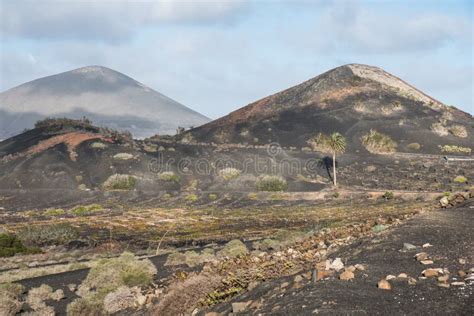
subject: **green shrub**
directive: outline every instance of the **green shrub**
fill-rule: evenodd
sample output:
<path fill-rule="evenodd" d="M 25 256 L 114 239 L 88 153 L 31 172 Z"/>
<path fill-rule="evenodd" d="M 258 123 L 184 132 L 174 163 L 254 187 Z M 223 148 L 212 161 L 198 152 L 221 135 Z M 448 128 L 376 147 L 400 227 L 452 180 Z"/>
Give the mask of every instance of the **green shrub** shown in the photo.
<path fill-rule="evenodd" d="M 73 215 L 80 216 L 84 216 L 91 215 L 98 212 L 99 211 L 103 210 L 103 208 L 101 205 L 97 204 L 92 204 L 90 205 L 82 206 L 78 206 L 70 210 L 70 211 Z"/>
<path fill-rule="evenodd" d="M 420 144 L 415 142 L 416 143 L 411 143 L 406 146 L 407 149 L 415 151 L 420 149 L 421 147 L 421 145 Z"/>
<path fill-rule="evenodd" d="M 143 260 L 139 260 L 131 253 L 123 253 L 119 258 L 104 259 L 98 262 L 89 272 L 86 278 L 79 287 L 79 294 L 84 297 L 88 294 L 97 295 L 103 298 L 106 295 L 121 286 L 138 287 L 142 287 L 151 284 L 154 276 L 157 272 L 156 268 L 151 261 L 147 259 Z M 93 293 L 90 293 L 92 288 Z"/>
<path fill-rule="evenodd" d="M 235 168 L 232 168 L 228 167 L 230 168 L 225 168 L 221 170 L 220 169 L 218 173 L 220 177 L 226 181 L 231 181 L 229 180 L 235 179 L 239 177 L 241 173 L 241 171 Z"/>
<path fill-rule="evenodd" d="M 209 194 L 209 200 L 213 201 L 217 200 L 218 197 L 217 194 Z"/>
<path fill-rule="evenodd" d="M 174 182 L 178 183 L 180 180 L 180 179 L 179 175 L 175 174 L 176 173 L 169 171 L 165 171 L 167 172 L 163 172 L 158 175 L 159 179 L 162 181 L 170 182 Z"/>
<path fill-rule="evenodd" d="M 459 176 L 455 177 L 453 181 L 457 183 L 465 183 L 467 182 L 467 178 L 463 176 Z"/>
<path fill-rule="evenodd" d="M 130 190 L 134 188 L 136 183 L 136 178 L 133 176 L 125 174 L 115 174 L 111 176 L 103 183 L 103 188 L 107 190 Z"/>
<path fill-rule="evenodd" d="M 390 200 L 394 198 L 394 196 L 393 192 L 388 191 L 386 192 L 381 196 L 386 200 Z"/>
<path fill-rule="evenodd" d="M 27 252 L 27 248 L 23 245 L 22 241 L 17 238 L 16 236 L 8 234 L 2 233 L 4 234 L 0 234 L 0 257 L 8 257 L 13 256 L 18 253 L 25 253 Z"/>
<path fill-rule="evenodd" d="M 65 210 L 63 209 L 47 209 L 43 214 L 43 215 L 48 216 L 61 216 L 66 214 Z"/>
<path fill-rule="evenodd" d="M 28 226 L 21 229 L 17 232 L 18 238 L 27 245 L 43 246 L 44 245 L 61 245 L 78 238 L 78 233 L 76 229 L 69 224 L 65 223 L 58 223 L 60 224 L 55 224 L 32 226 Z"/>
<path fill-rule="evenodd" d="M 467 147 L 458 146 L 454 145 L 442 145 L 444 146 L 439 145 L 438 147 L 440 148 L 441 152 L 448 153 L 456 153 L 471 154 L 471 148 Z"/>
<path fill-rule="evenodd" d="M 266 175 L 262 177 L 257 181 L 257 189 L 261 191 L 283 191 L 287 190 L 288 186 L 286 180 L 283 178 L 279 176 L 270 175 Z"/>
<path fill-rule="evenodd" d="M 219 252 L 218 250 L 217 256 L 222 258 L 223 257 L 235 258 L 236 257 L 245 255 L 249 252 L 245 244 L 241 241 L 237 239 L 229 241 Z"/>
<path fill-rule="evenodd" d="M 190 202 L 194 202 L 198 200 L 198 196 L 195 194 L 190 194 L 186 196 L 185 199 L 186 201 Z"/>
<path fill-rule="evenodd" d="M 390 153 L 394 152 L 398 144 L 394 141 L 387 135 L 380 133 L 375 130 L 371 129 L 368 134 L 364 135 L 361 139 L 364 146 L 369 152 L 379 154 L 383 154 Z"/>

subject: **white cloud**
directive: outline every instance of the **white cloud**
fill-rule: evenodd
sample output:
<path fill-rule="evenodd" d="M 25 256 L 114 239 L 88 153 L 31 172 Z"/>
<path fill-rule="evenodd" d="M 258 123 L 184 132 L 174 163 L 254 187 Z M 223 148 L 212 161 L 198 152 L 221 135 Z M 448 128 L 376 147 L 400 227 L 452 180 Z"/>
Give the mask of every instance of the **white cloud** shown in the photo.
<path fill-rule="evenodd" d="M 214 1 L 171 1 L 167 0 L 145 1 L 111 0 L 89 1 L 59 0 L 49 0 L 41 1 L 21 0 L 9 1 L 1 0 L 0 13 L 0 29 L 2 36 L 13 38 L 17 37 L 35 39 L 61 39 L 102 40 L 108 42 L 118 42 L 132 38 L 136 31 L 141 27 L 160 25 L 164 23 L 192 23 L 197 24 L 221 22 L 226 23 L 236 17 L 244 10 L 246 2 L 242 0 Z"/>

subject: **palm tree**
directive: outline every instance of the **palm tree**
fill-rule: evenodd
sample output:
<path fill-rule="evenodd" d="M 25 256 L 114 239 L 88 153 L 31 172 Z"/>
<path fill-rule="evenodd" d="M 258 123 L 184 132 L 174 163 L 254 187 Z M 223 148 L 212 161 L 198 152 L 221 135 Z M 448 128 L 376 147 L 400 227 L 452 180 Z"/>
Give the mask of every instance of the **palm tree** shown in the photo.
<path fill-rule="evenodd" d="M 345 151 L 346 147 L 346 140 L 343 135 L 337 132 L 335 132 L 330 135 L 327 139 L 327 145 L 331 151 L 333 156 L 333 178 L 334 186 L 337 186 L 336 171 L 336 154 L 341 154 Z"/>

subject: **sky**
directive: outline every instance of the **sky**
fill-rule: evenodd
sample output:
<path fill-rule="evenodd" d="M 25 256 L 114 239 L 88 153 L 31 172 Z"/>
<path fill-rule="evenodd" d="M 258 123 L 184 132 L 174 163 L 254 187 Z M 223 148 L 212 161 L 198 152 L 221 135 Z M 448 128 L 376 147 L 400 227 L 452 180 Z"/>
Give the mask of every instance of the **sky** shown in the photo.
<path fill-rule="evenodd" d="M 474 114 L 474 1 L 467 0 L 329 1 L 270 1 L 222 0 L 218 1 L 106 0 L 0 0 L 0 92 L 28 81 L 89 65 L 102 65 L 121 72 L 195 110 L 211 118 L 217 118 L 259 99 L 300 83 L 330 69 L 349 63 L 359 63 L 377 66 L 403 79 L 438 100 Z"/>

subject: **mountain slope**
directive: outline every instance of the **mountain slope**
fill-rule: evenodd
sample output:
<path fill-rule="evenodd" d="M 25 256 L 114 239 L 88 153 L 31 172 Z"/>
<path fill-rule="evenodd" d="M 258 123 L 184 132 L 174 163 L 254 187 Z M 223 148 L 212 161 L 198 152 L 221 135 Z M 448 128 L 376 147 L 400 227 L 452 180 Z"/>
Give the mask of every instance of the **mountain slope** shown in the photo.
<path fill-rule="evenodd" d="M 178 126 L 188 127 L 200 125 L 209 121 L 206 117 L 163 95 L 153 90 L 125 75 L 105 67 L 97 66 L 89 66 L 32 81 L 11 89 L 0 94 L 0 139 L 15 135 L 27 128 L 31 128 L 36 120 L 49 116 L 75 118 L 86 116 L 96 124 L 122 130 L 129 130 L 137 137 L 145 137 L 158 134 L 174 133 Z"/>
<path fill-rule="evenodd" d="M 360 139 L 372 129 L 390 136 L 397 144 L 397 151 L 411 151 L 407 146 L 412 143 L 418 143 L 420 147 L 419 152 L 440 153 L 440 146 L 451 145 L 470 147 L 474 142 L 473 117 L 457 109 L 446 106 L 394 76 L 376 67 L 357 64 L 351 64 L 336 68 L 298 85 L 255 102 L 224 117 L 192 130 L 188 133 L 196 140 L 201 142 L 232 143 L 259 145 L 277 142 L 283 146 L 308 147 L 308 139 L 320 132 L 327 133 L 340 132 L 349 139 L 349 151 L 365 151 Z"/>

